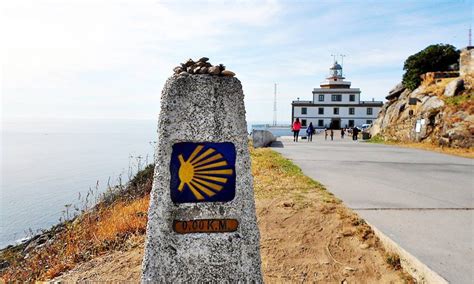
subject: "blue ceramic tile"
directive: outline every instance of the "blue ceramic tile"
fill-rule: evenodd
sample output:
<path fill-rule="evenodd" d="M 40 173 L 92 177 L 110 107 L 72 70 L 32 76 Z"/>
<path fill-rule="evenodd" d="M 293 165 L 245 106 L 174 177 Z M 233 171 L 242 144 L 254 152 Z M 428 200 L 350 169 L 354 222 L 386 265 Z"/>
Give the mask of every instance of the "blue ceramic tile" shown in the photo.
<path fill-rule="evenodd" d="M 217 143 L 210 143 L 206 142 L 200 143 L 185 142 L 173 144 L 173 148 L 170 165 L 171 181 L 170 187 L 171 191 L 171 198 L 174 203 L 218 202 L 226 202 L 232 200 L 235 195 L 235 166 L 236 154 L 235 147 L 231 142 Z"/>

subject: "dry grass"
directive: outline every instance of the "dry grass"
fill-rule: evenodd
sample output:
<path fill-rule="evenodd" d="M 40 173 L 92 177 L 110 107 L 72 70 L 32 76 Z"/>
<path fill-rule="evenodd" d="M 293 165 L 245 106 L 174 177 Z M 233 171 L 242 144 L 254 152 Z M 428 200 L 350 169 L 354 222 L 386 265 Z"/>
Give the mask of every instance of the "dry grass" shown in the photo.
<path fill-rule="evenodd" d="M 423 93 L 424 93 L 428 95 L 435 95 L 439 97 L 441 97 L 443 96 L 446 85 L 448 84 L 455 79 L 458 79 L 455 77 L 451 78 L 447 78 L 439 79 L 439 81 L 435 83 L 436 82 L 431 82 L 428 84 L 423 84 L 426 85 L 425 89 Z"/>
<path fill-rule="evenodd" d="M 460 148 L 444 147 L 436 145 L 429 143 L 414 143 L 416 142 L 410 143 L 392 142 L 388 142 L 385 144 L 389 144 L 403 147 L 420 149 L 425 150 L 437 152 L 441 153 L 446 154 L 462 157 L 474 159 L 474 148 Z"/>
<path fill-rule="evenodd" d="M 308 177 L 303 174 L 300 168 L 287 159 L 286 159 L 278 153 L 268 148 L 251 149 L 252 167 L 252 173 L 254 177 L 254 191 L 256 198 L 263 198 L 273 196 L 278 193 L 295 192 L 307 192 L 310 190 L 317 190 L 323 193 L 325 201 L 330 202 L 340 202 L 333 194 L 327 191 L 324 186 Z"/>
<path fill-rule="evenodd" d="M 149 196 L 144 196 L 146 197 L 135 200 L 130 203 L 122 202 L 116 204 L 102 214 L 99 222 L 95 222 L 93 230 L 94 231 L 98 241 L 111 240 L 115 239 L 117 235 L 130 233 L 135 234 L 143 234 L 146 227 L 147 219 L 146 217 L 149 204 Z"/>
<path fill-rule="evenodd" d="M 474 114 L 474 76 L 470 75 L 463 76 L 464 84 L 464 90 L 459 94 L 453 97 L 442 97 L 446 104 L 446 108 L 447 112 L 454 113 L 461 111 L 469 114 L 470 115 Z M 454 120 L 450 122 L 453 123 L 460 122 L 455 120 L 459 117 L 453 116 Z"/>
<path fill-rule="evenodd" d="M 18 280 L 29 281 L 39 279 L 50 279 L 73 267 L 78 263 L 89 260 L 108 251 L 116 249 L 123 248 L 126 239 L 130 238 L 131 236 L 144 234 L 147 220 L 146 212 L 148 207 L 149 199 L 148 195 L 144 197 L 131 202 L 123 201 L 118 202 L 110 206 L 101 208 L 95 212 L 86 214 L 76 221 L 68 224 L 65 231 L 61 232 L 52 243 L 46 245 L 30 253 L 29 257 L 25 259 L 19 259 L 15 262 L 11 266 L 2 277 L 6 281 Z"/>
<path fill-rule="evenodd" d="M 151 190 L 153 167 L 148 167 L 143 171 L 139 172 L 126 189 L 119 187 L 112 191 L 96 206 L 71 221 L 64 222 L 64 228 L 55 233 L 53 238 L 24 255 L 23 247 L 2 251 L 0 258 L 9 262 L 11 266 L 3 271 L 0 279 L 6 282 L 15 281 L 29 282 L 35 280 L 49 280 L 74 267 L 79 263 L 85 262 L 103 254 L 115 250 L 127 250 L 133 244 L 129 241 L 146 233 L 147 213 L 149 201 L 149 191 Z"/>
<path fill-rule="evenodd" d="M 387 141 L 379 136 L 374 136 L 368 141 L 372 143 L 377 143 L 398 146 L 403 147 L 420 149 L 424 150 L 431 151 L 462 157 L 474 159 L 474 148 L 459 148 L 445 147 L 426 142 L 402 142 L 387 140 Z"/>

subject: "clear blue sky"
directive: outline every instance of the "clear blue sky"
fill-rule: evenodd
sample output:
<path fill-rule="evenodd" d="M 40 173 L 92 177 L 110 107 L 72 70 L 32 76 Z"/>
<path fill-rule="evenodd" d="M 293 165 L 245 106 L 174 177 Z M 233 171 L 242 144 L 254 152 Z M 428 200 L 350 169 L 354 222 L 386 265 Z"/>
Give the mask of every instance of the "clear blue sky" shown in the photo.
<path fill-rule="evenodd" d="M 431 44 L 448 43 L 460 48 L 467 46 L 469 26 L 473 23 L 473 1 L 203 1 L 109 1 L 87 0 L 76 1 L 52 0 L 17 0 L 1 3 L 0 22 L 2 27 L 1 66 L 2 120 L 14 120 L 20 118 L 119 118 L 156 119 L 159 109 L 159 97 L 166 78 L 172 74 L 172 68 L 188 58 L 209 57 L 212 63 L 222 63 L 235 72 L 244 85 L 248 121 L 273 121 L 273 83 L 278 82 L 278 121 L 288 122 L 291 114 L 290 102 L 296 98 L 311 99 L 311 92 L 324 78 L 332 61 L 331 53 L 345 54 L 344 65 L 346 78 L 362 90 L 362 98 L 382 100 L 390 89 L 401 80 L 403 62 L 408 56 Z"/>

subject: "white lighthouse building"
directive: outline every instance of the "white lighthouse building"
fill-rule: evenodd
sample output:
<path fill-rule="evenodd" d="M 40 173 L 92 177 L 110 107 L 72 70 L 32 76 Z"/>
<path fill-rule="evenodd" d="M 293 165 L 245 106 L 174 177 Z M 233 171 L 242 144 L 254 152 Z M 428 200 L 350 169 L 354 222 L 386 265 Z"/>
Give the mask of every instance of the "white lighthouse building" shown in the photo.
<path fill-rule="evenodd" d="M 312 121 L 314 128 L 331 128 L 335 129 L 358 126 L 365 124 L 371 124 L 377 117 L 378 113 L 383 105 L 383 101 L 361 101 L 360 96 L 361 92 L 359 88 L 351 88 L 351 82 L 344 80 L 342 66 L 335 61 L 330 70 L 329 76 L 320 84 L 320 88 L 314 88 L 312 92 L 313 96 L 312 100 L 306 101 L 297 100 L 292 102 L 292 121 L 299 117 L 303 127 L 308 126 Z"/>

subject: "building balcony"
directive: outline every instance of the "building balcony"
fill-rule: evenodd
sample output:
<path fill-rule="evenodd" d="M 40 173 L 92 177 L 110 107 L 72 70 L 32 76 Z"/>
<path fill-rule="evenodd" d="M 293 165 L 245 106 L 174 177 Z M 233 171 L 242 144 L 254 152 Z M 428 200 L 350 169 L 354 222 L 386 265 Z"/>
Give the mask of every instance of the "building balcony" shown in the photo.
<path fill-rule="evenodd" d="M 303 104 L 301 105 L 313 104 L 313 101 L 311 100 L 295 100 L 297 101 L 292 101 L 292 104 L 294 105 Z"/>
<path fill-rule="evenodd" d="M 360 101 L 360 104 L 363 105 L 368 105 L 366 106 L 373 105 L 383 105 L 383 101 L 377 101 L 374 100 L 370 101 Z"/>

